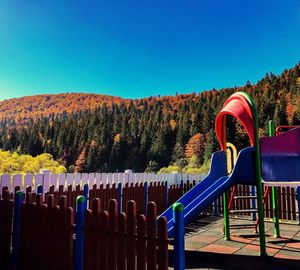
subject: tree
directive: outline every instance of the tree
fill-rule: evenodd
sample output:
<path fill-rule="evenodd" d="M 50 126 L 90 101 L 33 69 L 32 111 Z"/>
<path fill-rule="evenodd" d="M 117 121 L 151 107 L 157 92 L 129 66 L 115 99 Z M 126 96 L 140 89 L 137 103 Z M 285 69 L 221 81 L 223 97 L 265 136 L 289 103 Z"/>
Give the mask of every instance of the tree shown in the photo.
<path fill-rule="evenodd" d="M 286 125 L 288 124 L 286 110 L 286 103 L 284 99 L 281 99 L 280 103 L 277 103 L 275 108 L 274 115 L 273 119 L 275 126 L 282 125 Z"/>
<path fill-rule="evenodd" d="M 86 147 L 84 147 L 80 153 L 75 163 L 75 166 L 74 171 L 77 172 L 83 172 L 85 168 L 86 158 Z"/>
<path fill-rule="evenodd" d="M 300 125 L 300 111 L 295 111 L 293 115 L 292 124 L 295 125 Z"/>
<path fill-rule="evenodd" d="M 145 170 L 146 173 L 150 173 L 157 172 L 159 170 L 159 166 L 157 162 L 152 160 L 150 160 L 148 164 L 146 169 Z"/>
<path fill-rule="evenodd" d="M 179 160 L 185 157 L 185 150 L 183 146 L 181 145 L 182 144 L 176 143 L 172 153 L 172 161 L 175 162 L 178 160 Z"/>
<path fill-rule="evenodd" d="M 190 138 L 190 139 L 186 145 L 185 154 L 187 159 L 189 159 L 194 156 L 196 156 L 199 160 L 200 163 L 203 162 L 204 158 L 204 148 L 205 142 L 204 137 L 202 134 L 198 133 L 197 134 Z"/>
<path fill-rule="evenodd" d="M 213 152 L 214 152 L 218 149 L 219 145 L 215 134 L 214 130 L 210 130 L 210 131 L 207 135 L 204 152 L 204 163 L 208 162 L 211 158 Z"/>
<path fill-rule="evenodd" d="M 43 148 L 42 143 L 38 135 L 39 134 L 34 133 L 29 137 L 28 142 L 28 153 L 33 156 L 36 156 L 42 153 L 43 152 Z"/>
<path fill-rule="evenodd" d="M 110 169 L 113 171 L 122 171 L 125 169 L 125 165 L 127 148 L 127 144 L 125 138 L 122 137 L 121 134 L 116 134 L 114 140 L 114 144 L 113 144 L 109 159 L 110 163 Z"/>
<path fill-rule="evenodd" d="M 0 162 L 0 174 L 15 174 L 22 173 L 20 174 L 30 173 L 34 174 L 39 172 L 43 169 L 50 170 L 51 173 L 59 173 L 66 172 L 66 168 L 57 162 L 53 160 L 53 157 L 49 154 L 44 153 L 35 157 L 28 155 L 19 155 L 18 153 L 14 152 L 0 150 L 0 160 L 3 162 Z"/>

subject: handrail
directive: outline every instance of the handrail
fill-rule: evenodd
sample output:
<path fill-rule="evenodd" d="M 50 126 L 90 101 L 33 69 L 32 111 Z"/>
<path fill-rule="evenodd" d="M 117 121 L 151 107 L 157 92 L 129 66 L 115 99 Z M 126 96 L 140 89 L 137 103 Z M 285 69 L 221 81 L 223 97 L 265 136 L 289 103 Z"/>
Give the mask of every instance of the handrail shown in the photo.
<path fill-rule="evenodd" d="M 277 126 L 276 129 L 276 136 L 287 131 L 288 130 L 289 130 L 300 127 L 300 125 L 290 125 L 292 126 L 284 125 L 280 125 L 282 126 Z M 279 131 L 282 129 L 288 129 L 284 131 Z"/>

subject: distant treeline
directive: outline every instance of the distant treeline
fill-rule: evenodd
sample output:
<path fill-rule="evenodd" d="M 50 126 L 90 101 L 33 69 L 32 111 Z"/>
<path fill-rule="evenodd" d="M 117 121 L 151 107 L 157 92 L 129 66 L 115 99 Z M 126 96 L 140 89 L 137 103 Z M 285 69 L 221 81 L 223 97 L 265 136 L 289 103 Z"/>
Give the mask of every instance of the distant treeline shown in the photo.
<path fill-rule="evenodd" d="M 98 107 L 91 109 L 65 113 L 32 119 L 20 125 L 11 125 L 9 120 L 3 120 L 1 124 L 0 139 L 0 148 L 34 156 L 46 152 L 51 154 L 71 171 L 89 172 L 93 171 L 122 171 L 129 168 L 135 171 L 154 171 L 171 164 L 176 164 L 183 167 L 188 165 L 191 160 L 199 166 L 208 160 L 212 152 L 218 149 L 218 144 L 215 137 L 214 128 L 215 117 L 222 107 L 226 99 L 233 93 L 237 91 L 246 91 L 251 95 L 258 108 L 261 134 L 267 134 L 267 124 L 270 119 L 274 120 L 276 125 L 283 124 L 300 124 L 300 63 L 292 69 L 287 70 L 278 76 L 268 74 L 256 84 L 252 86 L 249 82 L 243 87 L 229 88 L 188 95 L 177 95 L 173 97 L 159 97 L 115 103 Z M 248 144 L 248 140 L 240 126 L 229 118 L 228 133 L 228 139 L 240 148 Z"/>

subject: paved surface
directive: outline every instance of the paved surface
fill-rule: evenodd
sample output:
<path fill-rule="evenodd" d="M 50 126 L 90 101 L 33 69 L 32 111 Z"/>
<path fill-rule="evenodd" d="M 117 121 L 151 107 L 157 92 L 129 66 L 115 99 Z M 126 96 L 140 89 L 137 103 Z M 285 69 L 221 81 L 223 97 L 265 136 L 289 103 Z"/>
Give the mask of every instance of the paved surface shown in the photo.
<path fill-rule="evenodd" d="M 259 256 L 259 241 L 258 234 L 255 234 L 253 229 L 231 229 L 231 240 L 226 242 L 223 238 L 223 218 L 213 217 L 206 217 L 196 221 L 188 227 L 185 239 L 186 261 L 186 269 L 273 269 L 300 269 L 300 225 L 281 224 L 280 228 L 281 232 L 281 238 L 273 238 L 273 224 L 270 222 L 265 222 L 266 232 L 267 249 L 268 257 L 263 257 Z M 250 223 L 253 221 L 247 220 L 235 219 L 231 219 L 231 224 Z M 170 267 L 171 265 L 173 252 L 172 251 L 174 246 L 170 245 Z"/>

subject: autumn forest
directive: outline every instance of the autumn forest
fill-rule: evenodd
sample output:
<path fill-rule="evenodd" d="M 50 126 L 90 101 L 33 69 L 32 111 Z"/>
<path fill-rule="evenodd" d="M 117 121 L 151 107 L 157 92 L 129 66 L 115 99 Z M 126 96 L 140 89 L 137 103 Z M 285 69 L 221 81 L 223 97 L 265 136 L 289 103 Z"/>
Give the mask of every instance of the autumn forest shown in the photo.
<path fill-rule="evenodd" d="M 267 123 L 272 118 L 276 125 L 283 124 L 300 124 L 300 62 L 294 68 L 283 71 L 279 76 L 269 73 L 254 85 L 247 82 L 245 86 L 180 95 L 170 96 L 159 96 L 133 100 L 101 95 L 89 94 L 75 94 L 43 95 L 0 101 L 0 149 L 36 156 L 45 152 L 51 154 L 55 160 L 72 172 L 112 172 L 130 169 L 137 172 L 148 171 L 164 171 L 173 170 L 197 172 L 201 169 L 207 169 L 211 153 L 219 148 L 214 131 L 214 119 L 227 97 L 237 91 L 246 91 L 252 96 L 257 106 L 259 114 L 259 125 L 261 129 L 261 135 L 267 135 Z M 229 118 L 228 139 L 240 148 L 249 143 L 247 137 L 240 125 Z"/>

